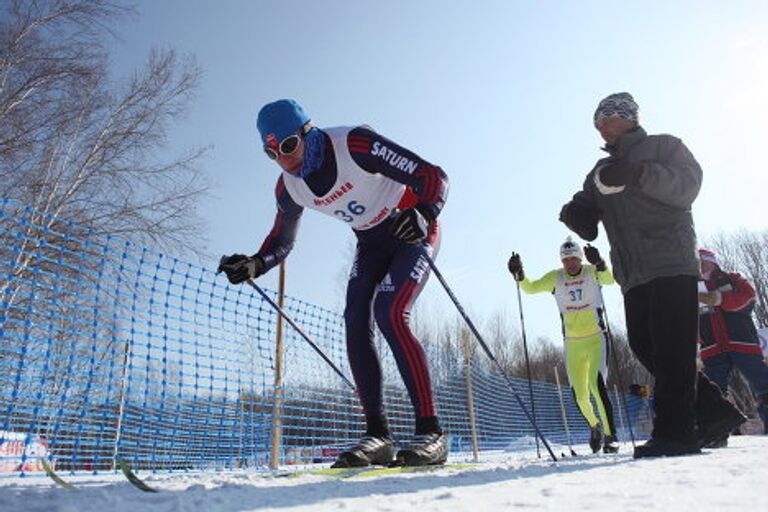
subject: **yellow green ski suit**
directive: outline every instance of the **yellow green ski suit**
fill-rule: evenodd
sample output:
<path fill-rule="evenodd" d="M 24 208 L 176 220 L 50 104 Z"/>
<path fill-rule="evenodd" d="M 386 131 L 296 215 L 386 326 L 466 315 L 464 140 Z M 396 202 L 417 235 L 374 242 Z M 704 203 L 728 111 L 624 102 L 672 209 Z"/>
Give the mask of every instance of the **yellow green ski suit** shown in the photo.
<path fill-rule="evenodd" d="M 592 265 L 583 265 L 580 272 L 574 276 L 569 275 L 564 269 L 554 269 L 537 280 L 530 280 L 526 277 L 520 283 L 520 288 L 527 294 L 549 292 L 554 295 L 560 312 L 564 339 L 567 375 L 580 411 L 591 428 L 599 422 L 590 401 L 590 395 L 594 397 L 605 435 L 615 435 L 612 407 L 605 388 L 605 380 L 607 376 L 607 356 L 608 348 L 604 334 L 602 295 L 600 289 L 600 285 L 609 285 L 615 282 L 610 270 L 599 271 Z"/>

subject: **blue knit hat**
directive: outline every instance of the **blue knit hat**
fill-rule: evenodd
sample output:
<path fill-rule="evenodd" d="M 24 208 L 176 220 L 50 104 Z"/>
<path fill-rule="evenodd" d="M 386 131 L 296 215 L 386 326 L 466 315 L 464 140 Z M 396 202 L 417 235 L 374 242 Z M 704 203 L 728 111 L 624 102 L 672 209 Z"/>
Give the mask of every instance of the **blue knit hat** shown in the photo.
<path fill-rule="evenodd" d="M 596 127 L 602 119 L 612 117 L 618 117 L 629 121 L 638 122 L 638 106 L 631 94 L 624 92 L 612 94 L 601 100 L 594 114 L 593 121 Z"/>
<path fill-rule="evenodd" d="M 288 136 L 294 134 L 303 126 L 311 120 L 298 103 L 290 99 L 282 99 L 267 104 L 261 108 L 258 114 L 257 121 L 257 128 L 260 134 L 262 141 L 265 145 L 274 141 L 274 144 L 278 143 Z"/>

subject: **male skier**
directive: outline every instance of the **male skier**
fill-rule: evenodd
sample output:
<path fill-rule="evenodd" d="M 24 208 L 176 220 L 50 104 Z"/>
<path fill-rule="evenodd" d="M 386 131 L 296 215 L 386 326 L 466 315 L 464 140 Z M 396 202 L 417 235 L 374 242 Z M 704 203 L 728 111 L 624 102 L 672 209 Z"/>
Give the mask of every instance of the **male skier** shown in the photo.
<path fill-rule="evenodd" d="M 612 406 L 606 390 L 608 344 L 605 334 L 606 327 L 601 289 L 601 285 L 609 285 L 615 282 L 613 276 L 595 247 L 587 245 L 585 251 L 569 237 L 560 247 L 561 268 L 553 270 L 534 282 L 525 276 L 520 256 L 514 252 L 508 262 L 508 269 L 519 283 L 522 290 L 529 294 L 548 292 L 553 294 L 560 311 L 565 348 L 567 374 L 578 406 L 590 429 L 590 446 L 594 454 L 602 448 L 604 453 L 617 453 L 619 448 L 616 435 Z M 590 395 L 595 399 L 600 421 L 595 413 L 590 400 Z M 591 265 L 582 265 L 584 253 Z"/>
<path fill-rule="evenodd" d="M 252 257 L 236 254 L 223 259 L 220 268 L 234 285 L 260 276 L 281 262 L 292 249 L 304 207 L 314 209 L 348 223 L 357 237 L 357 249 L 347 285 L 345 319 L 348 357 L 368 428 L 357 444 L 340 454 L 333 467 L 356 467 L 396 462 L 403 465 L 428 465 L 445 463 L 448 447 L 436 413 L 426 357 L 421 345 L 409 328 L 410 309 L 429 275 L 429 267 L 424 255 L 434 256 L 439 246 L 439 226 L 437 220 L 447 196 L 449 179 L 441 169 L 365 126 L 325 128 L 314 127 L 309 117 L 296 101 L 283 99 L 265 105 L 258 114 L 257 123 L 265 153 L 283 169 L 276 186 L 277 213 L 273 227 L 260 248 Z M 415 417 L 415 437 L 396 456 L 382 401 L 382 377 L 379 359 L 374 347 L 373 317 L 390 345 L 413 406 Z"/>

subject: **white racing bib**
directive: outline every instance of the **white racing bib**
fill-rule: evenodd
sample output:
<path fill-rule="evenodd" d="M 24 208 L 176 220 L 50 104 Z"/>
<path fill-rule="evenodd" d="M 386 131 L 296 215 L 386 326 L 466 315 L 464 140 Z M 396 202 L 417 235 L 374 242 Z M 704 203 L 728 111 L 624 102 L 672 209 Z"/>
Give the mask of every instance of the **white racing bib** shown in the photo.
<path fill-rule="evenodd" d="M 559 271 L 554 295 L 560 311 L 563 315 L 589 309 L 594 309 L 601 306 L 599 295 L 599 286 L 592 274 L 585 266 L 581 276 L 577 278 L 567 278 L 563 269 Z"/>
<path fill-rule="evenodd" d="M 335 184 L 326 195 L 319 197 L 315 195 L 302 179 L 283 171 L 284 184 L 291 197 L 297 204 L 319 211 L 349 224 L 353 229 L 360 230 L 370 229 L 385 220 L 396 207 L 405 191 L 404 185 L 382 175 L 369 173 L 357 165 L 352 158 L 347 145 L 347 135 L 352 128 L 348 127 L 322 129 L 330 138 L 334 151 L 337 167 L 337 178 Z"/>

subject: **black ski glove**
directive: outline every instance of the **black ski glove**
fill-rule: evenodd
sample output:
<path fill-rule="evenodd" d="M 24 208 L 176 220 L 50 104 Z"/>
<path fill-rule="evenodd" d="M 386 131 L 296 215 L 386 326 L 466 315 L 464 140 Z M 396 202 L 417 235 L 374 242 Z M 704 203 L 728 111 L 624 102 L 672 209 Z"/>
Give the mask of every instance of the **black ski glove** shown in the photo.
<path fill-rule="evenodd" d="M 634 165 L 623 159 L 619 159 L 601 167 L 599 170 L 599 180 L 603 185 L 611 187 L 617 187 L 625 185 L 636 185 L 640 178 L 642 171 L 642 165 Z"/>
<path fill-rule="evenodd" d="M 514 251 L 508 261 L 508 271 L 512 274 L 516 281 L 522 281 L 525 277 L 520 255 Z"/>
<path fill-rule="evenodd" d="M 596 247 L 587 244 L 584 249 L 584 253 L 586 258 L 589 263 L 594 265 L 597 271 L 603 272 L 607 269 L 606 264 Z"/>
<path fill-rule="evenodd" d="M 256 255 L 250 257 L 240 254 L 236 254 L 229 256 L 222 256 L 216 273 L 225 272 L 230 283 L 235 284 L 239 284 L 249 279 L 253 279 L 265 273 L 265 266 L 262 258 Z"/>
<path fill-rule="evenodd" d="M 584 240 L 592 241 L 596 239 L 598 235 L 598 216 L 596 212 L 575 202 L 571 201 L 563 206 L 560 212 L 559 219 L 562 222 L 571 230 Z"/>
<path fill-rule="evenodd" d="M 392 235 L 408 243 L 417 244 L 421 242 L 427 236 L 428 230 L 428 223 L 425 217 L 415 208 L 407 208 L 399 211 L 394 215 L 390 229 Z"/>

